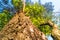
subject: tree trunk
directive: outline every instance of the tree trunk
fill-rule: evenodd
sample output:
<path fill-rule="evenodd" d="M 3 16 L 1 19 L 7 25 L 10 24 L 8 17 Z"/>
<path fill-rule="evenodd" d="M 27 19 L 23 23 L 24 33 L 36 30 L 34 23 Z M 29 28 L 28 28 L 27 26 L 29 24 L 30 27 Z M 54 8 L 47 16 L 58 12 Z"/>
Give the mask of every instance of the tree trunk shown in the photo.
<path fill-rule="evenodd" d="M 7 25 L 5 25 L 5 26 L 0 32 L 0 40 L 47 40 L 43 32 L 39 31 L 38 28 L 35 27 L 30 20 L 28 16 L 27 18 L 22 12 L 20 13 L 16 13 L 16 15 L 11 19 Z"/>
<path fill-rule="evenodd" d="M 25 9 L 25 0 L 23 0 L 23 13 Z"/>
<path fill-rule="evenodd" d="M 59 31 L 58 26 L 51 21 L 50 20 L 46 22 L 40 25 L 40 26 L 45 25 L 50 25 L 48 26 L 52 27 L 52 31 L 51 34 L 53 35 L 51 35 L 54 40 L 60 40 L 60 29 Z"/>

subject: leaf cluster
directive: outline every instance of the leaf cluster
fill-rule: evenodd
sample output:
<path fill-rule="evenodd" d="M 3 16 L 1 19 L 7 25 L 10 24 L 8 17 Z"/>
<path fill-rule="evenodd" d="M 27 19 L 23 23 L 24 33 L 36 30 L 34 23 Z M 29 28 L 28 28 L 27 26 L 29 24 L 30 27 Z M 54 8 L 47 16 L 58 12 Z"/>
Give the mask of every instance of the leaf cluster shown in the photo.
<path fill-rule="evenodd" d="M 12 15 L 6 10 L 4 10 L 4 11 L 0 13 L 0 30 L 3 28 L 5 24 L 7 24 L 12 17 L 14 15 Z"/>

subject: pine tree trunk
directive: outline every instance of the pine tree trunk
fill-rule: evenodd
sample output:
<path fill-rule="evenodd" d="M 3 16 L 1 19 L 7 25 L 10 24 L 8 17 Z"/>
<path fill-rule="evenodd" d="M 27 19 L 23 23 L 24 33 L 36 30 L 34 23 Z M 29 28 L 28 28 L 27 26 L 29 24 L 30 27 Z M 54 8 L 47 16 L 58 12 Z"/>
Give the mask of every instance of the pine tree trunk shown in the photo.
<path fill-rule="evenodd" d="M 0 32 L 0 40 L 47 40 L 43 32 L 39 31 L 38 28 L 35 27 L 30 20 L 28 16 L 27 18 L 22 12 L 20 13 L 16 13 L 14 17 L 10 20 L 8 24 L 6 25 L 5 26 Z"/>

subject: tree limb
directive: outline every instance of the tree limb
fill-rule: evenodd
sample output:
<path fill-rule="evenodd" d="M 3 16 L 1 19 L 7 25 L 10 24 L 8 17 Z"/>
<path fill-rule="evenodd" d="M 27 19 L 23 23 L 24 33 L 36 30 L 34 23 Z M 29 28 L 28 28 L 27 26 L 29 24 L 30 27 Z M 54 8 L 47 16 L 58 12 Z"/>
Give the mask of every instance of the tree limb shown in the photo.
<path fill-rule="evenodd" d="M 57 25 L 55 24 L 50 20 L 48 20 L 48 21 L 40 25 L 40 26 L 47 25 L 48 25 L 53 28 L 51 32 L 51 35 L 54 40 L 60 40 L 60 30 L 59 30 Z"/>

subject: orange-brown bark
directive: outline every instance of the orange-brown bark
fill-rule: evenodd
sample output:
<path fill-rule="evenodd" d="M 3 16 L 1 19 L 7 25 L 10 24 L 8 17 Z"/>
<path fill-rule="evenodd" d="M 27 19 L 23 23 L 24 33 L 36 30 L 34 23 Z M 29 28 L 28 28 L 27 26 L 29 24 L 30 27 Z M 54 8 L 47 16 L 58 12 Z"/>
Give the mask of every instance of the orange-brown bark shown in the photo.
<path fill-rule="evenodd" d="M 11 19 L 7 25 L 5 25 L 5 26 L 0 32 L 0 40 L 47 40 L 43 32 L 39 31 L 38 28 L 35 27 L 30 20 L 28 16 L 27 18 L 23 13 L 16 13 L 16 15 Z"/>

